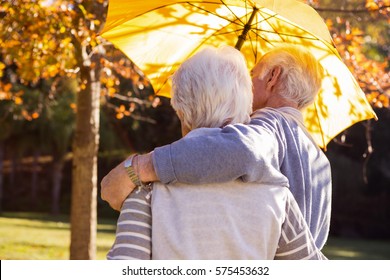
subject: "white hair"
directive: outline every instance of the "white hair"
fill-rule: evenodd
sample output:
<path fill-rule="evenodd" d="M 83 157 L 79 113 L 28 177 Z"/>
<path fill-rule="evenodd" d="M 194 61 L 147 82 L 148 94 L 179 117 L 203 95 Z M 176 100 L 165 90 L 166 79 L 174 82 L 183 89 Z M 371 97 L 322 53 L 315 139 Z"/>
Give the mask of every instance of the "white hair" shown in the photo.
<path fill-rule="evenodd" d="M 285 44 L 272 50 L 264 55 L 259 62 L 261 65 L 259 78 L 263 79 L 274 67 L 279 66 L 281 67 L 281 73 L 278 82 L 275 86 L 275 92 L 284 98 L 288 100 L 296 102 L 298 105 L 298 109 L 302 109 L 313 103 L 316 96 L 321 86 L 323 74 L 323 68 L 315 57 L 305 48 L 298 46 Z"/>
<path fill-rule="evenodd" d="M 174 109 L 182 114 L 182 121 L 191 130 L 196 128 L 205 127 L 221 127 L 230 123 L 243 123 L 249 121 L 249 116 L 252 110 L 252 84 L 248 69 L 243 55 L 237 50 L 232 47 L 213 48 L 209 47 L 200 51 L 184 62 L 174 74 L 172 78 L 172 97 L 171 104 Z"/>

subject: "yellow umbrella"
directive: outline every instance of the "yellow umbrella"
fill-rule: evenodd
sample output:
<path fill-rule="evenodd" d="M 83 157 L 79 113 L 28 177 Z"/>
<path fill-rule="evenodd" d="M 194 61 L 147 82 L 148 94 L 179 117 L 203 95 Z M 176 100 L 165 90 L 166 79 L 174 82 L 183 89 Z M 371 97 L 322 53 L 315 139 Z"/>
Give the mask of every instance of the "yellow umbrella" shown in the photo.
<path fill-rule="evenodd" d="M 301 2 L 293 0 L 246 0 L 170 1 L 166 0 L 150 1 L 128 1 L 110 0 L 106 23 L 101 35 L 121 50 L 147 75 L 157 94 L 169 96 L 170 90 L 169 78 L 181 63 L 205 46 L 233 45 L 244 54 L 251 69 L 263 54 L 277 45 L 285 42 L 303 45 L 313 53 L 327 71 L 323 80 L 322 88 L 314 105 L 308 108 L 304 113 L 306 126 L 320 147 L 325 148 L 332 138 L 356 122 L 376 117 L 358 84 L 341 59 L 333 43 L 326 25 L 317 12 L 309 6 Z"/>

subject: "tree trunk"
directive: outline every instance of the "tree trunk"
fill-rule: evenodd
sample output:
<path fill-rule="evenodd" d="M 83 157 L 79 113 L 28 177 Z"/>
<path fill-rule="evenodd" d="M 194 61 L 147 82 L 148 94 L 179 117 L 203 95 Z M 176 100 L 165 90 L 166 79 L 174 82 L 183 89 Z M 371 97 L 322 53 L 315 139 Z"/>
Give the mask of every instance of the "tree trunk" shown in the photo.
<path fill-rule="evenodd" d="M 60 197 L 62 180 L 63 174 L 64 158 L 63 156 L 61 157 L 54 157 L 53 162 L 53 174 L 52 181 L 53 185 L 52 194 L 52 200 L 51 211 L 52 215 L 58 215 L 60 212 Z"/>
<path fill-rule="evenodd" d="M 99 138 L 100 70 L 99 55 L 93 55 L 90 61 L 86 49 L 80 45 L 75 46 L 79 55 L 82 55 L 83 63 L 80 69 L 80 91 L 77 97 L 77 108 L 75 136 L 73 142 L 73 161 L 72 184 L 71 219 L 71 232 L 70 259 L 95 259 L 96 251 L 97 209 L 97 157 Z"/>

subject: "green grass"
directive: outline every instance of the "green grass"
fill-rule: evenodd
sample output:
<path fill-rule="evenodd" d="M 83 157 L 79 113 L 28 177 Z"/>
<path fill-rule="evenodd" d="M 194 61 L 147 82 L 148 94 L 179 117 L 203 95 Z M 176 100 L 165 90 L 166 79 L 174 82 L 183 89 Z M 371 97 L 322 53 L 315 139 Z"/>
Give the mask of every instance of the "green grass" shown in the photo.
<path fill-rule="evenodd" d="M 46 214 L 28 213 L 4 213 L 0 215 L 0 259 L 25 260 L 63 260 L 69 259 L 70 232 L 69 217 L 64 216 L 56 217 L 52 217 Z M 382 241 L 340 238 L 330 237 L 323 251 L 326 256 L 330 259 L 350 259 L 377 260 L 390 259 L 390 240 L 386 241 Z M 115 228 L 115 220 L 111 219 L 99 219 L 98 225 L 97 242 L 97 259 L 105 259 L 106 254 L 114 240 Z"/>
<path fill-rule="evenodd" d="M 25 260 L 58 260 L 69 259 L 70 233 L 69 217 L 64 216 L 56 217 L 52 217 L 46 214 L 28 213 L 4 213 L 0 215 L 0 259 Z M 114 241 L 115 227 L 115 220 L 99 220 L 97 238 L 97 254 L 96 259 L 105 259 L 106 254 Z"/>
<path fill-rule="evenodd" d="M 330 237 L 322 252 L 330 259 L 337 260 L 390 260 L 390 240 L 365 240 L 352 238 L 350 239 L 344 238 L 340 238 Z"/>

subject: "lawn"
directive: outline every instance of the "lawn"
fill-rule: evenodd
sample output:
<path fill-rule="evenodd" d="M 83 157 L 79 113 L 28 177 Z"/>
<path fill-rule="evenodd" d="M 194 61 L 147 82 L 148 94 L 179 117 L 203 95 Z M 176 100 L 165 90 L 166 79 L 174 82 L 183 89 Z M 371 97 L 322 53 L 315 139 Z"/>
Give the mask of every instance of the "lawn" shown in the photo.
<path fill-rule="evenodd" d="M 54 218 L 46 214 L 28 213 L 4 213 L 0 215 L 0 259 L 4 259 L 56 260 L 69 259 L 70 230 L 69 217 L 63 216 Z M 383 241 L 337 238 L 331 237 L 324 249 L 324 254 L 330 259 L 352 259 L 375 260 L 383 259 L 390 260 L 390 241 Z M 98 225 L 97 242 L 97 259 L 104 259 L 114 239 L 115 227 L 115 220 L 103 219 L 99 219 Z"/>
<path fill-rule="evenodd" d="M 11 259 L 16 260 L 21 259 L 25 260 L 29 259 L 34 260 L 56 260 L 69 259 L 70 231 L 69 217 L 65 216 L 60 216 L 54 218 L 47 214 L 27 213 L 2 213 L 0 216 L 0 259 Z M 115 231 L 115 220 L 108 220 L 100 219 L 98 223 L 97 244 L 97 259 L 105 259 L 106 254 L 113 242 Z"/>
<path fill-rule="evenodd" d="M 390 240 L 368 240 L 352 238 L 351 239 L 343 238 L 330 237 L 325 247 L 324 246 L 323 252 L 329 259 L 338 260 L 390 260 Z"/>

